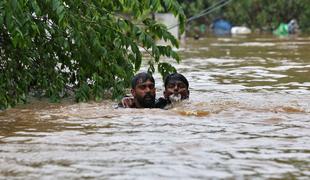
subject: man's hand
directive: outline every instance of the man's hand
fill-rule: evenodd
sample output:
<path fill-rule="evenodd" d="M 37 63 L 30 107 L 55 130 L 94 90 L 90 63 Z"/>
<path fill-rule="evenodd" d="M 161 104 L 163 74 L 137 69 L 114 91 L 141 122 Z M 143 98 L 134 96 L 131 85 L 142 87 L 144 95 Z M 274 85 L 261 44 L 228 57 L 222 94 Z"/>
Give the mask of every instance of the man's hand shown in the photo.
<path fill-rule="evenodd" d="M 132 97 L 124 97 L 121 101 L 121 102 L 123 106 L 123 107 L 128 108 L 129 108 L 133 107 L 134 103 L 134 98 Z"/>

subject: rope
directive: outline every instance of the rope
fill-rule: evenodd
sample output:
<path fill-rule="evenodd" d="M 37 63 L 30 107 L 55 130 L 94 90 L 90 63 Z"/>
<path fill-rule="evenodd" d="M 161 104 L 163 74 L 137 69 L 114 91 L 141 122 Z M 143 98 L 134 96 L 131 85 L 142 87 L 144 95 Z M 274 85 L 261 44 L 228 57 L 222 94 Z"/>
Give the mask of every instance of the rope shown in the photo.
<path fill-rule="evenodd" d="M 209 14 L 217 9 L 221 8 L 221 7 L 225 6 L 231 2 L 233 1 L 231 0 L 222 0 L 218 2 L 213 5 L 202 11 L 197 15 L 191 17 L 185 22 L 188 23 L 193 20 L 197 19 L 208 14 Z M 178 24 L 173 25 L 168 28 L 168 30 L 178 26 L 181 23 L 176 23 Z"/>

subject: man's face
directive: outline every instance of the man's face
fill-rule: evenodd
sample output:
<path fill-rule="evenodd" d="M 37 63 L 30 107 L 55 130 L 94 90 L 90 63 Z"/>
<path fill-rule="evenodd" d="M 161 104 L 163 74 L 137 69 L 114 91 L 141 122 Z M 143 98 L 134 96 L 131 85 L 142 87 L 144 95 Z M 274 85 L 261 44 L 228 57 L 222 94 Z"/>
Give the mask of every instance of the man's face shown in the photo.
<path fill-rule="evenodd" d="M 136 86 L 133 90 L 132 88 L 132 94 L 138 104 L 136 105 L 140 105 L 142 107 L 147 108 L 151 108 L 154 106 L 155 102 L 156 91 L 154 83 L 149 80 L 142 82 L 142 79 L 139 79 Z"/>
<path fill-rule="evenodd" d="M 187 99 L 189 96 L 189 92 L 187 87 L 186 84 L 179 80 L 172 80 L 168 82 L 166 87 L 165 88 L 164 95 L 166 99 L 170 99 L 172 102 L 172 98 L 174 98 L 174 99 L 178 97 L 183 100 L 183 99 Z"/>

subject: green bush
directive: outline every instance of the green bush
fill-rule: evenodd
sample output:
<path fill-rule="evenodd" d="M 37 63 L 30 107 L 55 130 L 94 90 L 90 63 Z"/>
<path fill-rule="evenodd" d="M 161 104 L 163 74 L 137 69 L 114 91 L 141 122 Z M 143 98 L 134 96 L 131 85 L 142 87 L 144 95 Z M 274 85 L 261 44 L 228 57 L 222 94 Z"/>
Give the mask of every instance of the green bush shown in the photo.
<path fill-rule="evenodd" d="M 151 72 L 155 70 L 154 65 L 158 65 L 160 72 L 166 73 L 165 67 L 170 71 L 176 70 L 161 60 L 162 55 L 171 57 L 179 61 L 179 56 L 172 50 L 171 46 L 156 46 L 156 39 L 164 39 L 177 47 L 179 42 L 167 31 L 167 27 L 153 20 L 150 15 L 156 12 L 169 11 L 179 18 L 181 30 L 184 31 L 184 14 L 179 4 L 173 0 L 43 0 L 1 0 L 0 6 L 0 110 L 26 101 L 30 92 L 38 96 L 48 97 L 53 101 L 58 101 L 67 94 L 69 89 L 73 91 L 77 101 L 86 101 L 91 99 L 100 100 L 104 97 L 105 92 L 111 92 L 114 98 L 122 94 L 124 88 L 128 87 L 130 79 L 139 70 L 142 60 L 142 55 L 138 47 L 144 48 L 152 58 L 149 63 Z"/>

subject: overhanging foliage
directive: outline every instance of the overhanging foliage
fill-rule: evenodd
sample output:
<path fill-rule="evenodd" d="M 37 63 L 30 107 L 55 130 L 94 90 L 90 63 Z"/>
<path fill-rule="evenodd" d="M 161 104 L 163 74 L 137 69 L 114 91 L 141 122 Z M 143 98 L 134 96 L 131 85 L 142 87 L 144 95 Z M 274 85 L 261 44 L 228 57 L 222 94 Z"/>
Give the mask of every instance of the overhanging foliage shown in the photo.
<path fill-rule="evenodd" d="M 181 31 L 184 31 L 184 14 L 179 4 L 174 0 L 44 0 L 1 0 L 0 6 L 0 109 L 9 107 L 25 101 L 30 92 L 35 92 L 36 95 L 49 97 L 53 101 L 57 101 L 66 94 L 69 88 L 73 91 L 77 101 L 85 101 L 91 99 L 101 100 L 106 92 L 112 92 L 113 97 L 120 95 L 125 87 L 127 87 L 132 76 L 141 67 L 142 55 L 138 47 L 144 48 L 152 57 L 149 70 L 153 72 L 158 64 L 160 72 L 175 71 L 169 64 L 162 62 L 161 57 L 166 56 L 171 57 L 179 61 L 179 56 L 172 50 L 171 46 L 160 46 L 156 44 L 156 39 L 164 39 L 178 48 L 178 41 L 168 32 L 167 27 L 151 19 L 151 14 L 156 12 L 169 11 L 179 18 Z"/>

